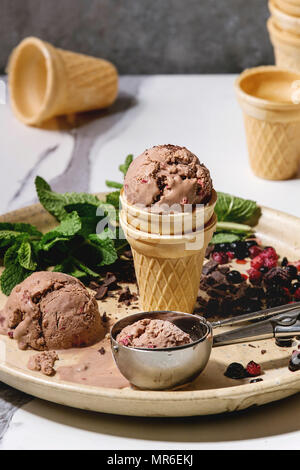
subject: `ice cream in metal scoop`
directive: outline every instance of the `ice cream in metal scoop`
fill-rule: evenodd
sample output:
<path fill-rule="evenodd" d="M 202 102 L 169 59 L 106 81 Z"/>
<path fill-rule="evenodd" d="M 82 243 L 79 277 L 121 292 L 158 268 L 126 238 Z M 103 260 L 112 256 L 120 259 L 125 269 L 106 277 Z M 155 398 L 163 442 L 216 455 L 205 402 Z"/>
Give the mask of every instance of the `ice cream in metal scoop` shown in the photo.
<path fill-rule="evenodd" d="M 130 315 L 120 320 L 111 328 L 111 343 L 114 359 L 121 373 L 134 385 L 142 389 L 157 390 L 166 390 L 185 384 L 193 380 L 205 369 L 210 357 L 212 347 L 220 346 L 272 338 L 285 338 L 300 335 L 300 305 L 294 304 L 281 307 L 279 312 L 277 308 L 237 317 L 229 320 L 224 320 L 224 326 L 239 324 L 245 321 L 260 319 L 261 321 L 213 336 L 213 329 L 223 326 L 222 322 L 211 323 L 202 317 L 186 313 L 170 311 L 164 311 L 144 312 Z M 140 335 L 135 335 L 133 325 L 141 322 L 146 319 L 150 324 L 150 321 L 163 321 L 171 323 L 182 332 L 181 338 L 189 337 L 191 339 L 177 346 L 167 347 L 153 347 L 153 338 L 147 336 L 146 347 L 137 347 L 133 341 L 126 345 L 124 339 L 128 333 L 133 333 L 133 337 L 140 338 L 147 330 L 143 329 Z M 168 332 L 175 330 L 168 328 Z"/>

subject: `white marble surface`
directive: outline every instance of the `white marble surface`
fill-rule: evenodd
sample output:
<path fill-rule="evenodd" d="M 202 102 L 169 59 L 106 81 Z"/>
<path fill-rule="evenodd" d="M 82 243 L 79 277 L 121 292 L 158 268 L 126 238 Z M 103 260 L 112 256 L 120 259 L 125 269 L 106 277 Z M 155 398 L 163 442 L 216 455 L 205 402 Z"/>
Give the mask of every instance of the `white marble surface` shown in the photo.
<path fill-rule="evenodd" d="M 11 113 L 8 103 L 0 105 L 0 159 L 1 165 L 0 214 L 18 208 L 35 200 L 33 181 L 37 174 L 43 176 L 58 190 L 105 191 L 105 178 L 120 179 L 117 167 L 128 153 L 139 154 L 147 147 L 165 142 L 188 146 L 210 168 L 216 189 L 254 199 L 262 204 L 300 216 L 300 181 L 270 182 L 258 179 L 252 174 L 248 165 L 246 145 L 241 112 L 236 102 L 233 89 L 234 75 L 207 76 L 176 76 L 122 77 L 120 85 L 120 99 L 110 112 L 103 112 L 74 120 L 58 119 L 49 124 L 45 130 L 28 128 L 18 122 Z M 145 419 L 104 415 L 71 409 L 34 399 L 18 409 L 23 400 L 21 395 L 16 397 L 6 387 L 0 394 L 0 449 L 116 449 L 169 448 L 180 449 L 253 448 L 270 449 L 299 448 L 300 437 L 299 426 L 300 410 L 299 395 L 259 408 L 229 415 L 180 419 Z"/>

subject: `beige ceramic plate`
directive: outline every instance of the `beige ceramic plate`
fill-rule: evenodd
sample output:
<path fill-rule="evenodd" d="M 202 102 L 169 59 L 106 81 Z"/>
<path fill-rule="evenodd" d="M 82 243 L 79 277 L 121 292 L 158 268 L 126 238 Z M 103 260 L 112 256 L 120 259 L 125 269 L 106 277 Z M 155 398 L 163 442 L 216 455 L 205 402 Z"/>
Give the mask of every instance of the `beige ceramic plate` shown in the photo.
<path fill-rule="evenodd" d="M 259 405 L 281 399 L 300 391 L 300 372 L 291 372 L 286 368 L 293 348 L 277 348 L 273 340 L 261 341 L 250 346 L 246 344 L 216 348 L 204 373 L 193 383 L 181 390 L 165 392 L 153 392 L 135 390 L 130 388 L 118 389 L 101 388 L 61 381 L 57 377 L 47 378 L 41 374 L 27 369 L 26 362 L 33 351 L 20 351 L 13 340 L 1 336 L 0 347 L 0 380 L 18 389 L 40 398 L 69 406 L 102 412 L 136 416 L 187 416 L 213 414 L 242 409 L 255 405 Z M 300 259 L 300 219 L 266 208 L 262 208 L 262 215 L 256 230 L 263 243 L 275 246 L 279 252 L 293 259 Z M 50 229 L 56 222 L 38 204 L 0 217 L 0 221 L 21 222 L 29 222 L 37 225 L 40 230 Z M 229 362 L 238 361 L 246 365 L 251 359 L 260 363 L 264 372 L 262 382 L 250 384 L 248 379 L 236 381 L 224 377 L 224 372 Z M 109 298 L 104 307 L 107 312 L 113 312 L 118 317 L 130 313 L 130 309 L 118 309 L 116 300 Z M 67 364 L 72 353 L 68 353 L 59 361 L 60 365 Z M 0 309 L 5 301 L 5 295 L 0 295 Z M 265 355 L 260 352 L 266 350 Z"/>

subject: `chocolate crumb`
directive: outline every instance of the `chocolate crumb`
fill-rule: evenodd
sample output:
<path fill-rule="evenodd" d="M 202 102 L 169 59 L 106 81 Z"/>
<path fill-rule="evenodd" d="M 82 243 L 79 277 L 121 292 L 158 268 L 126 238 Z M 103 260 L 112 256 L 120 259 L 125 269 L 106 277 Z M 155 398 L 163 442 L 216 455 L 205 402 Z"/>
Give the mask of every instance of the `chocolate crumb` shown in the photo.
<path fill-rule="evenodd" d="M 257 347 L 251 344 L 248 344 L 249 347 L 255 348 Z"/>
<path fill-rule="evenodd" d="M 268 350 L 263 349 L 261 351 L 262 356 L 263 355 L 268 352 L 266 351 Z"/>
<path fill-rule="evenodd" d="M 91 281 L 88 286 L 90 289 L 94 290 L 98 290 L 100 286 L 100 284 L 94 281 Z"/>
<path fill-rule="evenodd" d="M 103 312 L 102 316 L 101 317 L 103 323 L 104 321 L 104 323 L 108 321 L 108 317 L 106 313 L 107 312 Z"/>
<path fill-rule="evenodd" d="M 105 348 L 103 347 L 102 347 L 97 351 L 102 355 L 104 355 L 106 352 Z"/>

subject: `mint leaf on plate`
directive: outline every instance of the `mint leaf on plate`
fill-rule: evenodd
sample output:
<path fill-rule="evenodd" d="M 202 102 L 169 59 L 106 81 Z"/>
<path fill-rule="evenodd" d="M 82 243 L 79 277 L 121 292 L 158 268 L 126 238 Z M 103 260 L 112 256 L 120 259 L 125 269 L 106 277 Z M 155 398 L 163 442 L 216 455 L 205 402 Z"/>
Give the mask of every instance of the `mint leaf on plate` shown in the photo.
<path fill-rule="evenodd" d="M 40 202 L 46 210 L 60 221 L 67 216 L 67 212 L 65 207 L 71 204 L 81 204 L 86 203 L 94 205 L 96 207 L 100 204 L 100 200 L 95 196 L 91 194 L 85 193 L 65 193 L 61 194 L 53 191 L 50 186 L 44 179 L 37 175 L 35 182 L 36 189 Z"/>
<path fill-rule="evenodd" d="M 27 241 L 23 241 L 25 242 L 22 242 L 19 249 L 18 250 L 18 261 L 19 263 L 22 267 L 31 271 L 35 271 L 36 267 L 37 267 L 37 263 L 34 259 L 34 253 L 33 255 L 31 244 Z"/>
<path fill-rule="evenodd" d="M 232 222 L 241 223 L 246 222 L 253 216 L 257 209 L 257 205 L 255 201 L 243 199 L 223 192 L 218 192 L 218 198 L 215 209 L 219 222 L 222 221 L 228 221 Z"/>

